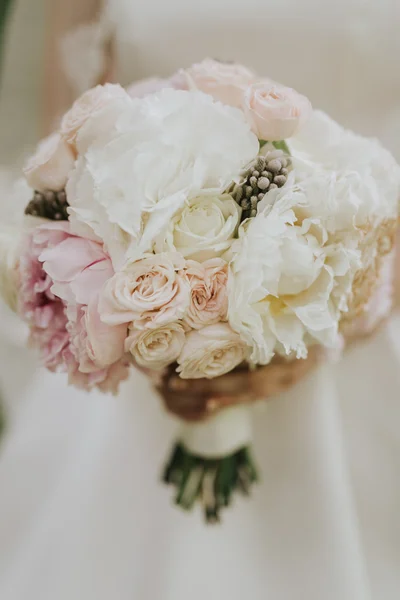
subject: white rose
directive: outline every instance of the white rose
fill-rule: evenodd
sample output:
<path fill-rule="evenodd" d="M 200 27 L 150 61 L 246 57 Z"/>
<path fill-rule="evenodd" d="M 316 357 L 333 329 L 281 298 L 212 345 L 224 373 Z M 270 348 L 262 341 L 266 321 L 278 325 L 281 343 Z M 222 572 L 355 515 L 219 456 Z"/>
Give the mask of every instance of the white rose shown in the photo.
<path fill-rule="evenodd" d="M 247 353 L 247 348 L 238 335 L 232 330 L 228 324 L 220 323 L 219 324 L 211 325 L 200 330 L 191 332 L 187 335 L 184 347 L 178 359 L 179 366 L 177 371 L 182 379 L 212 378 L 220 376 L 227 373 L 232 370 L 246 359 Z"/>
<path fill-rule="evenodd" d="M 109 132 L 92 141 L 87 148 L 80 148 L 80 139 L 90 139 L 97 131 L 97 119 L 89 119 L 78 136 L 78 150 L 84 153 L 78 161 L 67 188 L 68 199 L 74 218 L 92 227 L 105 243 L 114 262 L 115 245 L 120 245 L 121 253 L 130 258 L 137 258 L 142 253 L 152 248 L 155 238 L 167 228 L 172 218 L 192 198 L 215 190 L 222 192 L 244 166 L 258 154 L 259 145 L 256 137 L 251 131 L 241 111 L 215 102 L 203 93 L 167 89 L 142 99 L 130 99 L 126 106 L 110 119 Z"/>
<path fill-rule="evenodd" d="M 201 262 L 220 256 L 229 249 L 236 234 L 240 222 L 241 210 L 239 206 L 229 194 L 214 196 L 203 196 L 192 199 L 172 220 L 166 232 L 156 239 L 155 247 L 156 251 L 169 250 L 177 250 L 185 257 Z"/>
<path fill-rule="evenodd" d="M 74 165 L 75 160 L 72 152 L 70 148 L 59 134 L 52 134 L 40 142 L 34 155 L 29 159 L 24 168 L 24 174 L 29 185 L 34 189 L 40 191 L 48 190 L 59 191 L 63 189 L 67 182 L 68 176 Z"/>
<path fill-rule="evenodd" d="M 151 330 L 138 331 L 133 325 L 129 331 L 129 335 L 126 339 L 125 344 L 125 351 L 130 352 L 138 365 L 145 368 L 156 370 L 162 369 L 176 361 L 182 350 L 183 345 L 185 341 L 185 331 L 182 325 L 178 322 L 174 322 Z"/>

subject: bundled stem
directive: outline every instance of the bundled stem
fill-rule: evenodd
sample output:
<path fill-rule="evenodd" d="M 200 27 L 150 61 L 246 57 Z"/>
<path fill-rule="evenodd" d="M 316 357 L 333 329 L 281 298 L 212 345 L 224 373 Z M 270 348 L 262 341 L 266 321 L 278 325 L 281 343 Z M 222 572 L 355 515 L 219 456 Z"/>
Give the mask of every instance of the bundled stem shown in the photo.
<path fill-rule="evenodd" d="M 175 502 L 185 510 L 190 510 L 198 499 L 202 506 L 206 523 L 220 522 L 220 512 L 222 508 L 230 505 L 233 492 L 238 491 L 248 496 L 252 486 L 258 479 L 257 471 L 252 458 L 249 448 L 243 448 L 226 457 L 214 459 L 206 458 L 193 454 L 181 443 L 177 443 L 165 468 L 163 476 L 164 482 L 174 485 L 177 491 Z"/>

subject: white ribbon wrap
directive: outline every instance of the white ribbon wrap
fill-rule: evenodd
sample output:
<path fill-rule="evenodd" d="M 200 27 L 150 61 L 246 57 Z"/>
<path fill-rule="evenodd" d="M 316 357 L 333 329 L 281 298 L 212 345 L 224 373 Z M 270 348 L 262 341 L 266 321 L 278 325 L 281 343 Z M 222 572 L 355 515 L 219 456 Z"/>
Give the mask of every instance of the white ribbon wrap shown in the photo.
<path fill-rule="evenodd" d="M 221 410 L 221 412 L 203 422 L 197 423 L 188 423 L 183 426 L 181 433 L 180 438 L 185 447 L 192 453 L 204 458 L 214 459 L 223 458 L 232 454 L 244 447 L 249 445 L 252 439 L 251 406 L 240 405 Z"/>

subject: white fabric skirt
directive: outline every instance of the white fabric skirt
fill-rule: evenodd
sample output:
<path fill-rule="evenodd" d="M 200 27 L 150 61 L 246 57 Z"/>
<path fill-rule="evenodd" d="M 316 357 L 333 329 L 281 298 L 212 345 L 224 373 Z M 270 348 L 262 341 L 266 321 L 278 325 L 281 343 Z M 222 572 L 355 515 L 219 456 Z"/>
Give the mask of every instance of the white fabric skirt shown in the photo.
<path fill-rule="evenodd" d="M 173 506 L 171 491 L 159 482 L 160 471 L 176 430 L 176 423 L 161 411 L 159 401 L 142 375 L 136 373 L 118 398 L 85 394 L 67 387 L 64 377 L 37 370 L 27 387 L 24 382 L 28 357 L 19 350 L 2 350 L 2 387 L 13 400 L 9 428 L 3 442 L 0 466 L 0 598 L 4 600 L 110 600 L 150 599 L 155 600 L 241 600 L 245 597 L 261 600 L 397 600 L 400 588 L 400 535 L 398 531 L 400 431 L 400 317 L 399 313 L 372 339 L 351 349 L 340 364 L 322 367 L 289 392 L 255 408 L 255 454 L 263 478 L 250 499 L 238 499 L 218 526 L 204 526 L 199 510 L 190 515 Z M 20 367 L 11 374 L 10 365 L 19 355 Z"/>

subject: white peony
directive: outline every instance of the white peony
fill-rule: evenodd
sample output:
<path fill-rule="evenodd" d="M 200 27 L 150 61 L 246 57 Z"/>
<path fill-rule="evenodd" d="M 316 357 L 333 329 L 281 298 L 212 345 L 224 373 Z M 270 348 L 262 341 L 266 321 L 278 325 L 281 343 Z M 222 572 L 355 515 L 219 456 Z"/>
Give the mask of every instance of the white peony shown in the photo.
<path fill-rule="evenodd" d="M 89 117 L 80 133 L 85 143 L 81 149 L 78 136 L 78 150 L 81 154 L 67 187 L 67 192 L 73 218 L 89 226 L 105 243 L 115 262 L 121 262 L 121 254 L 133 257 L 151 248 L 156 237 L 167 228 L 170 221 L 188 200 L 203 194 L 221 193 L 237 174 L 258 152 L 258 140 L 250 130 L 241 111 L 218 103 L 203 93 L 165 89 L 159 93 L 140 99 L 130 99 L 113 119 L 109 134 L 100 127 L 97 140 L 98 116 Z M 108 116 L 112 108 L 112 103 L 107 106 Z"/>
<path fill-rule="evenodd" d="M 228 319 L 231 325 L 252 350 L 251 361 L 257 364 L 268 364 L 276 352 L 303 358 L 307 356 L 307 345 L 313 340 L 330 347 L 337 343 L 338 324 L 341 310 L 346 310 L 352 279 L 359 264 L 359 254 L 356 250 L 339 243 L 328 244 L 328 234 L 318 218 L 308 218 L 301 212 L 307 210 L 307 194 L 290 189 L 280 191 L 280 196 L 273 205 L 264 207 L 255 219 L 247 221 L 240 229 L 240 236 L 233 246 L 233 256 L 228 283 L 229 297 Z M 321 200 L 327 192 L 328 180 L 326 187 L 320 189 Z"/>
<path fill-rule="evenodd" d="M 323 218 L 328 230 L 333 232 L 342 229 L 354 230 L 354 225 L 359 226 L 374 218 L 380 219 L 397 217 L 400 183 L 400 168 L 393 157 L 377 140 L 365 138 L 345 129 L 321 111 L 314 111 L 311 117 L 298 134 L 288 141 L 292 153 L 297 182 L 310 179 L 315 183 L 314 189 L 318 190 L 320 178 L 330 178 L 331 188 L 335 192 L 329 194 L 329 202 L 323 201 L 314 194 L 313 210 Z M 308 190 L 313 186 L 307 182 Z"/>
<path fill-rule="evenodd" d="M 184 257 L 203 262 L 209 259 L 219 257 L 230 248 L 240 222 L 241 210 L 239 206 L 229 194 L 214 196 L 203 196 L 194 198 L 171 220 L 166 231 L 159 235 L 155 242 L 155 250 L 159 252 L 166 251 L 179 251 Z"/>

